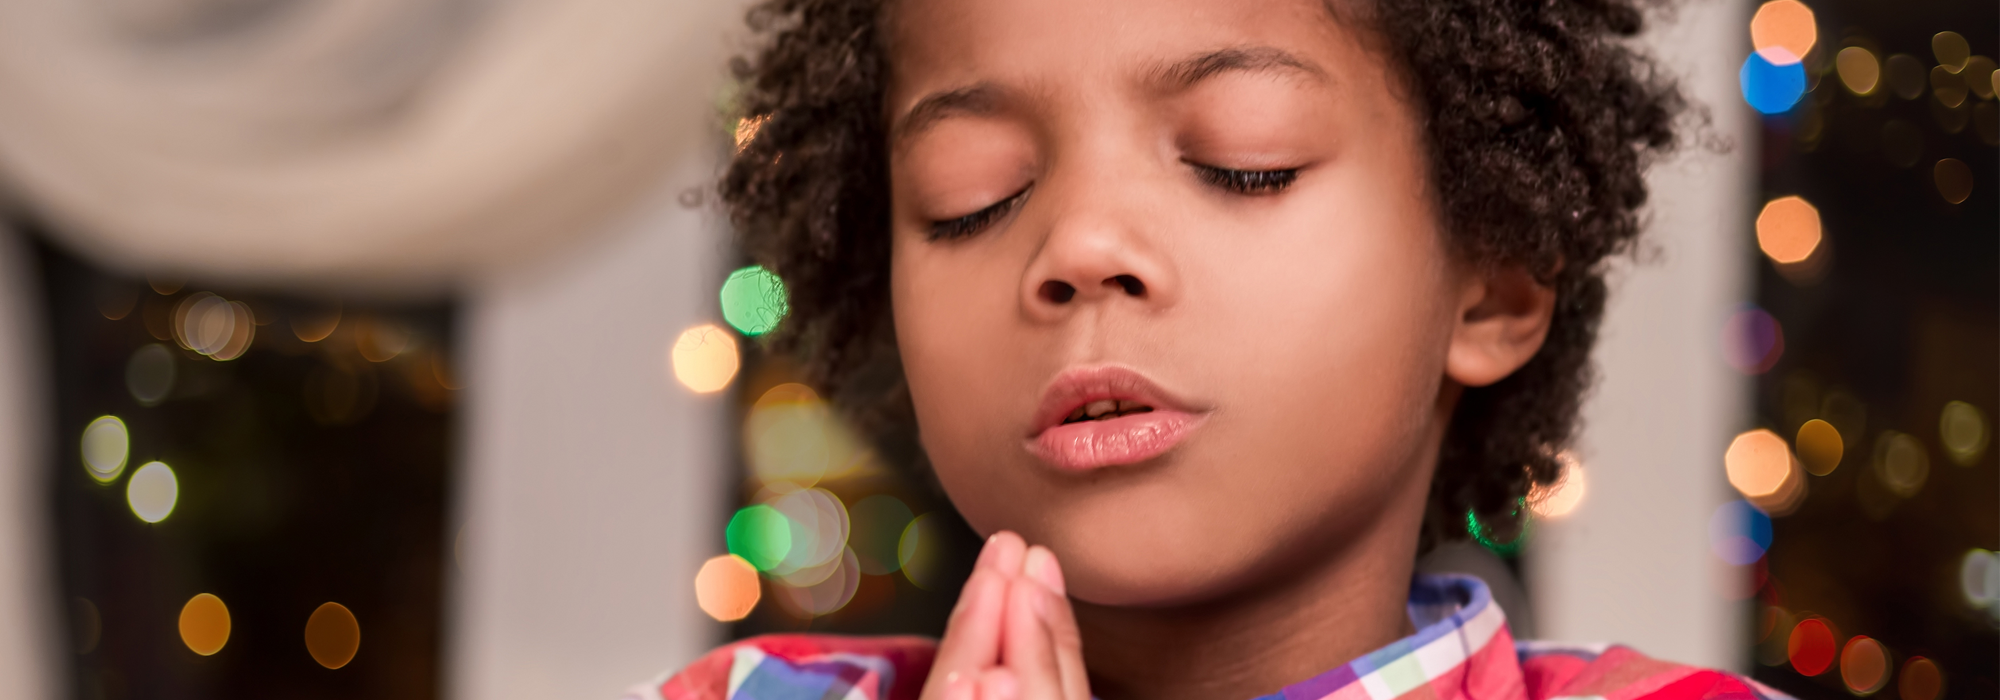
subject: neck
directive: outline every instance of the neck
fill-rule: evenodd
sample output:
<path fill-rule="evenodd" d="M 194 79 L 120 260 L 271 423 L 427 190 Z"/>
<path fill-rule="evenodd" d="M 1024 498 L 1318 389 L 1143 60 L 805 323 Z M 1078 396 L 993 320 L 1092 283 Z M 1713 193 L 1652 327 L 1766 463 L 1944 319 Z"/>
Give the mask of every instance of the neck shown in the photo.
<path fill-rule="evenodd" d="M 1280 577 L 1200 603 L 1163 608 L 1118 608 L 1075 602 L 1093 693 L 1104 699 L 1190 700 L 1243 699 L 1269 694 L 1332 669 L 1414 632 L 1406 609 L 1427 479 L 1416 479 L 1418 508 L 1387 508 L 1369 531 L 1347 541 L 1334 556 L 1290 568 Z"/>

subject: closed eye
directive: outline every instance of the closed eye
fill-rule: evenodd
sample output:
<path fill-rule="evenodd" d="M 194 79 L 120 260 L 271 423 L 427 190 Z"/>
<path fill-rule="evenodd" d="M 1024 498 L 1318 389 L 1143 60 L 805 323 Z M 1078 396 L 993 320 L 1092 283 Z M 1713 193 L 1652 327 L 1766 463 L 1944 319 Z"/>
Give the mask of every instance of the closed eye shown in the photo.
<path fill-rule="evenodd" d="M 1281 192 L 1293 183 L 1300 172 L 1299 168 L 1267 170 L 1239 170 L 1218 167 L 1189 162 L 1199 178 L 1208 184 L 1237 194 L 1250 195 L 1263 195 Z"/>
<path fill-rule="evenodd" d="M 962 239 L 978 234 L 1006 216 L 1025 199 L 1029 189 L 1024 188 L 1018 192 L 1002 200 L 973 213 L 957 218 L 932 222 L 930 226 L 929 241 Z"/>

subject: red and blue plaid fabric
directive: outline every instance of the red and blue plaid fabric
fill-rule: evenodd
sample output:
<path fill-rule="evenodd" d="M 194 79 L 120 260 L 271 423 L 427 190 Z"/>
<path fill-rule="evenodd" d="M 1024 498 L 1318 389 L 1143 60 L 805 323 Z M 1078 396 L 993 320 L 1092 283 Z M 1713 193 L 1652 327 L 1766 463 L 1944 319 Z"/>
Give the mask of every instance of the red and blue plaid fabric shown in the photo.
<path fill-rule="evenodd" d="M 1255 700 L 1791 700 L 1788 696 L 1735 674 L 1653 660 L 1623 646 L 1572 646 L 1515 641 L 1485 585 L 1471 576 L 1419 576 L 1413 581 L 1408 611 L 1419 632 L 1325 673 Z M 739 641 L 711 652 L 679 672 L 631 689 L 624 700 L 915 700 L 930 668 L 935 642 L 915 637 L 859 638 L 818 635 L 772 635 Z"/>

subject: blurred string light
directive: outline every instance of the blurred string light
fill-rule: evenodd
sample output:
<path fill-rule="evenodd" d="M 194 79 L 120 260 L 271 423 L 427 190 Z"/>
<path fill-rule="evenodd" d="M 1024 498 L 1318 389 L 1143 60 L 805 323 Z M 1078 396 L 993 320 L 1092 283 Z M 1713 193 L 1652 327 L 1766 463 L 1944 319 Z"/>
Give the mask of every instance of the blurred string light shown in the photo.
<path fill-rule="evenodd" d="M 140 466 L 127 482 L 127 499 L 129 507 L 138 518 L 147 523 L 158 523 L 164 520 L 172 513 L 178 498 L 178 482 L 174 472 L 165 462 L 153 461 Z"/>
<path fill-rule="evenodd" d="M 685 330 L 678 336 L 670 353 L 670 365 L 675 378 L 689 389 L 697 393 L 713 393 L 727 386 L 741 366 L 735 341 L 728 333 L 712 324 L 700 324 Z"/>
<path fill-rule="evenodd" d="M 1926 482 L 1929 470 L 1929 463 L 1927 450 L 1921 441 L 1909 434 L 1891 430 L 1882 432 L 1876 440 L 1873 466 L 1877 477 L 1895 495 L 1905 498 L 1915 495 Z"/>
<path fill-rule="evenodd" d="M 1954 73 L 1962 72 L 1971 56 L 1969 44 L 1963 36 L 1954 31 L 1943 31 L 1934 35 L 1932 39 L 1933 53 L 1940 67 Z"/>
<path fill-rule="evenodd" d="M 240 301 L 230 301 L 208 292 L 199 292 L 184 299 L 175 307 L 172 327 L 176 340 L 183 347 L 219 361 L 231 360 L 241 356 L 249 347 L 254 337 L 254 322 L 249 305 Z"/>
<path fill-rule="evenodd" d="M 1834 472 L 1844 455 L 1844 443 L 1838 430 L 1830 423 L 1821 419 L 1811 419 L 1802 424 L 1797 432 L 1794 442 L 1796 455 L 1807 472 L 1817 476 L 1824 476 Z"/>
<path fill-rule="evenodd" d="M 136 350 L 126 364 L 125 380 L 128 391 L 142 406 L 157 406 L 170 394 L 175 384 L 177 372 L 173 352 L 160 344 L 149 344 Z"/>
<path fill-rule="evenodd" d="M 1977 407 L 1962 401 L 1951 401 L 1946 404 L 1940 414 L 1939 429 L 1940 441 L 1952 461 L 1962 466 L 1970 466 L 1977 462 L 1990 440 L 1985 418 Z"/>
<path fill-rule="evenodd" d="M 760 601 L 761 589 L 756 568 L 739 556 L 732 554 L 725 554 L 710 559 L 703 564 L 696 577 L 695 586 L 697 601 L 701 610 L 718 621 L 727 622 L 739 620 L 749 615 Z"/>
<path fill-rule="evenodd" d="M 1560 519 L 1574 512 L 1582 502 L 1587 492 L 1587 483 L 1583 465 L 1570 453 L 1566 451 L 1558 454 L 1558 460 L 1563 469 L 1556 482 L 1545 486 L 1538 484 L 1532 487 L 1527 497 L 1528 506 L 1537 518 L 1553 520 Z"/>
<path fill-rule="evenodd" d="M 1762 309 L 1746 303 L 1725 322 L 1722 334 L 1724 360 L 1741 373 L 1755 375 L 1769 371 L 1784 354 L 1784 341 L 1782 328 L 1776 319 Z"/>
<path fill-rule="evenodd" d="M 1945 158 L 1938 161 L 1933 169 L 1934 184 L 1941 197 L 1952 205 L 1964 202 L 1970 195 L 1974 188 L 1974 176 L 1971 169 L 1961 160 L 1954 158 Z"/>
<path fill-rule="evenodd" d="M 761 484 L 780 490 L 811 487 L 825 479 L 838 479 L 850 476 L 872 463 L 872 455 L 857 436 L 843 424 L 835 413 L 809 386 L 787 382 L 769 389 L 757 400 L 746 418 L 742 433 L 746 457 L 752 474 Z"/>
<path fill-rule="evenodd" d="M 1764 114 L 1780 114 L 1789 111 L 1799 100 L 1807 89 L 1807 76 L 1802 63 L 1796 60 L 1783 64 L 1774 64 L 1763 53 L 1753 52 L 1745 60 L 1739 72 L 1739 82 L 1742 95 L 1751 107 Z"/>
<path fill-rule="evenodd" d="M 309 653 L 316 662 L 328 669 L 339 669 L 350 663 L 357 653 L 360 642 L 360 631 L 357 619 L 349 609 L 337 602 L 327 602 L 318 607 L 308 618 L 304 633 L 304 641 Z"/>
<path fill-rule="evenodd" d="M 944 526 L 940 516 L 934 513 L 926 513 L 911 520 L 899 537 L 897 548 L 898 564 L 906 578 L 920 589 L 937 590 L 946 583 L 945 551 L 946 539 Z"/>
<path fill-rule="evenodd" d="M 1904 662 L 1899 677 L 1899 693 L 1902 700 L 1937 700 L 1943 693 L 1945 683 L 1942 669 L 1931 659 L 1920 656 L 1913 656 Z"/>
<path fill-rule="evenodd" d="M 1842 682 L 1852 694 L 1859 696 L 1872 695 L 1886 686 L 1889 678 L 1889 653 L 1881 643 L 1864 635 L 1857 635 L 1846 643 L 1841 652 L 1839 661 Z"/>
<path fill-rule="evenodd" d="M 1787 656 L 1794 670 L 1803 675 L 1816 676 L 1826 672 L 1833 664 L 1838 649 L 1835 634 L 1831 626 L 1822 618 L 1810 617 L 1798 622 L 1793 628 L 1787 643 Z"/>
<path fill-rule="evenodd" d="M 738 510 L 724 529 L 728 552 L 742 558 L 759 571 L 768 571 L 784 561 L 792 546 L 790 524 L 782 513 L 768 505 L 756 504 Z"/>
<path fill-rule="evenodd" d="M 903 565 L 898 555 L 899 539 L 915 516 L 910 508 L 895 497 L 878 493 L 864 498 L 849 507 L 850 521 L 849 547 L 855 552 L 861 573 L 872 575 L 888 575 L 900 570 Z"/>
<path fill-rule="evenodd" d="M 87 472 L 97 483 L 108 483 L 118 478 L 126 466 L 129 455 L 129 433 L 123 421 L 115 416 L 102 416 L 93 420 L 84 430 L 81 443 L 81 453 Z"/>
<path fill-rule="evenodd" d="M 1780 66 L 1798 64 L 1805 58 L 1817 39 L 1814 13 L 1805 5 L 1797 0 L 1774 0 L 1759 6 L 1750 23 L 1750 31 L 1755 51 L 1771 64 Z"/>
<path fill-rule="evenodd" d="M 191 598 L 184 606 L 178 620 L 179 633 L 184 644 L 195 653 L 202 656 L 212 656 L 225 646 L 231 631 L 231 619 L 226 606 L 220 598 L 210 593 L 200 593 Z"/>
<path fill-rule="evenodd" d="M 1878 59 L 1874 53 L 1863 47 L 1857 46 L 1848 46 L 1837 53 L 1835 60 L 1835 67 L 1842 84 L 1855 95 L 1862 96 L 1872 95 L 1880 85 L 1882 76 L 1882 68 Z"/>
<path fill-rule="evenodd" d="M 720 303 L 723 316 L 728 323 L 746 336 L 757 336 L 775 329 L 788 311 L 787 292 L 784 284 L 778 276 L 762 266 L 751 266 L 736 270 L 729 275 L 720 291 Z"/>
<path fill-rule="evenodd" d="M 1818 209 L 1799 196 L 1786 196 L 1771 200 L 1763 208 L 1755 222 L 1756 234 L 1761 251 L 1777 263 L 1788 264 L 1804 261 L 1816 250 L 1822 239 L 1821 220 Z"/>
<path fill-rule="evenodd" d="M 1770 517 L 1747 501 L 1735 500 L 1719 506 L 1710 519 L 1709 530 L 1711 550 L 1720 559 L 1734 566 L 1747 566 L 1760 560 L 1770 548 L 1773 537 L 1773 529 Z"/>

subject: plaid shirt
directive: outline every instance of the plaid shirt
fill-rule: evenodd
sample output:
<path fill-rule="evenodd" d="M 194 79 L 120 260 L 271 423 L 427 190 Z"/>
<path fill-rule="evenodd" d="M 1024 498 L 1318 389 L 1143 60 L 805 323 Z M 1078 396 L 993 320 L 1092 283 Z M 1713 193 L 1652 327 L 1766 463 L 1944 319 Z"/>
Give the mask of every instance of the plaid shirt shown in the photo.
<path fill-rule="evenodd" d="M 1327 672 L 1255 700 L 1791 700 L 1788 696 L 1734 674 L 1653 660 L 1623 646 L 1574 646 L 1514 641 L 1485 584 L 1472 577 L 1418 575 L 1412 585 L 1408 612 L 1420 631 Z M 677 673 L 631 689 L 624 700 L 915 700 L 931 665 L 935 642 L 917 637 L 862 638 L 813 635 L 770 635 L 736 642 L 713 651 Z"/>

